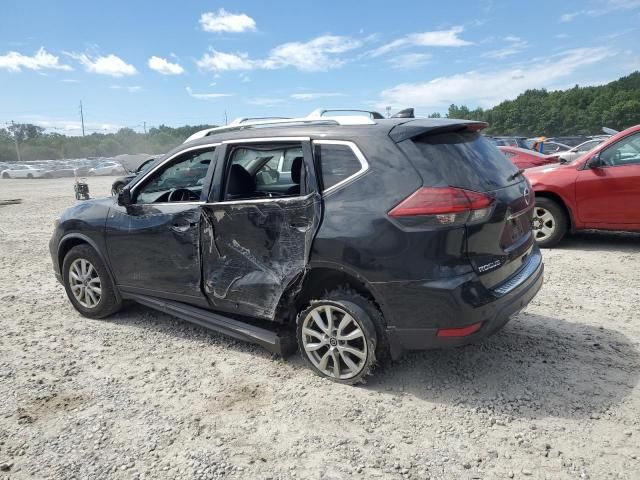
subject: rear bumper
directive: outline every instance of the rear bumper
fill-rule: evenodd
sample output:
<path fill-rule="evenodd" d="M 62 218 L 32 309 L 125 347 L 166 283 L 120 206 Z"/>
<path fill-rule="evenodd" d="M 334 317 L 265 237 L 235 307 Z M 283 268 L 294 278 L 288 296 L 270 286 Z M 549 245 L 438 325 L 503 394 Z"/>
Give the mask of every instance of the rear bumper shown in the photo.
<path fill-rule="evenodd" d="M 537 263 L 526 265 L 500 287 L 509 287 L 509 283 L 516 285 L 505 292 L 506 288 L 490 291 L 482 287 L 474 273 L 443 282 L 415 282 L 387 284 L 382 289 L 378 283 L 378 291 L 382 290 L 384 298 L 394 300 L 385 304 L 386 315 L 390 314 L 393 322 L 386 330 L 393 356 L 397 357 L 405 350 L 418 350 L 458 346 L 468 344 L 492 335 L 506 324 L 512 315 L 526 307 L 542 287 L 544 274 L 544 267 L 539 252 L 529 260 Z M 478 330 L 466 336 L 454 337 L 437 336 L 440 329 L 465 328 L 478 323 L 482 324 Z"/>

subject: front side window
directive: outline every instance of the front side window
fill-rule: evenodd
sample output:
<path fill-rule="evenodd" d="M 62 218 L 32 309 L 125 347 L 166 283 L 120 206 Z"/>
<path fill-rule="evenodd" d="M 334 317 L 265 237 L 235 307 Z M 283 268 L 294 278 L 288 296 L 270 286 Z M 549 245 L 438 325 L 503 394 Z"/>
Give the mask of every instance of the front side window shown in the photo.
<path fill-rule="evenodd" d="M 214 159 L 214 148 L 184 153 L 169 164 L 153 174 L 150 180 L 146 182 L 138 192 L 135 203 L 144 204 L 163 202 L 179 202 L 200 200 L 203 184 L 211 163 Z"/>
<path fill-rule="evenodd" d="M 273 143 L 269 144 L 240 145 L 230 148 L 228 167 L 226 176 L 224 200 L 242 200 L 246 199 L 297 196 L 301 194 L 301 179 L 304 173 L 304 167 L 302 147 L 301 143 Z M 285 165 L 289 170 L 285 170 Z"/>
<path fill-rule="evenodd" d="M 640 163 L 640 132 L 628 136 L 624 138 L 600 153 L 600 161 L 605 166 L 620 166 Z"/>
<path fill-rule="evenodd" d="M 363 167 L 353 150 L 349 145 L 339 144 L 323 144 L 315 143 L 314 153 L 317 165 L 320 171 L 324 191 L 349 178 L 359 172 Z"/>

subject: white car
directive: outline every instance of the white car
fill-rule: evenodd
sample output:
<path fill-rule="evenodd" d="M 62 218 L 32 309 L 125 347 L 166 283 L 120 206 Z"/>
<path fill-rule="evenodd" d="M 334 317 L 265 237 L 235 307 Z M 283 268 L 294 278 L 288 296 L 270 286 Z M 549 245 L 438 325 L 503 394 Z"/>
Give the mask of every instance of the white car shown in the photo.
<path fill-rule="evenodd" d="M 113 176 L 120 175 L 126 173 L 124 167 L 119 163 L 112 161 L 107 161 L 99 164 L 96 167 L 89 169 L 89 175 L 109 175 Z"/>
<path fill-rule="evenodd" d="M 602 143 L 606 138 L 596 138 L 584 142 L 574 147 L 567 151 L 560 153 L 558 156 L 560 162 L 565 163 L 571 162 L 575 160 Z"/>
<path fill-rule="evenodd" d="M 39 178 L 46 177 L 50 176 L 49 171 L 44 169 L 35 167 L 30 165 L 13 165 L 7 169 L 2 171 L 0 175 L 3 179 L 16 178 Z"/>

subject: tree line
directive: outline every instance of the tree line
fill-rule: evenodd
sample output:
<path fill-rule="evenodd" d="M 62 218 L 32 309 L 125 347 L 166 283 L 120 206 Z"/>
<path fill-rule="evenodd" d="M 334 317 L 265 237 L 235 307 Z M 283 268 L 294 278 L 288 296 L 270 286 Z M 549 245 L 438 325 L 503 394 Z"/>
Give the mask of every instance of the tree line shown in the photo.
<path fill-rule="evenodd" d="M 570 89 L 550 92 L 544 89 L 527 90 L 512 101 L 505 101 L 490 109 L 477 108 L 472 110 L 465 106 L 450 105 L 446 117 L 485 121 L 490 125 L 485 133 L 499 135 L 543 136 L 586 135 L 602 133 L 602 126 L 621 130 L 640 123 L 640 72 L 635 72 L 603 86 L 585 87 L 576 86 Z M 438 112 L 429 117 L 441 117 Z"/>
<path fill-rule="evenodd" d="M 640 123 L 640 72 L 635 72 L 605 85 L 590 87 L 574 87 L 565 91 L 527 90 L 512 101 L 505 101 L 490 109 L 470 109 L 466 106 L 451 105 L 446 114 L 434 113 L 428 116 L 478 120 L 487 122 L 491 126 L 484 132 L 495 135 L 552 136 L 599 134 L 603 126 L 619 130 Z M 93 156 L 109 157 L 124 153 L 143 153 L 158 154 L 166 152 L 182 142 L 195 131 L 212 127 L 208 125 L 185 126 L 174 128 L 163 125 L 151 128 L 147 134 L 138 133 L 128 127 L 111 134 L 94 133 L 86 136 L 67 136 L 56 133 L 46 133 L 42 127 L 30 124 L 13 124 L 0 130 L 0 161 L 18 161 L 18 149 L 22 161 L 47 159 L 82 158 Z"/>
<path fill-rule="evenodd" d="M 174 128 L 163 125 L 149 129 L 148 134 L 138 133 L 129 128 L 122 128 L 115 133 L 106 134 L 100 133 L 94 133 L 84 136 L 68 136 L 57 133 L 46 133 L 44 128 L 30 124 L 13 124 L 0 130 L 0 161 L 18 161 L 18 149 L 21 161 L 72 158 L 83 158 L 95 156 L 110 157 L 125 153 L 143 153 L 158 154 L 165 153 L 181 143 L 192 134 L 200 130 L 212 127 L 216 125 L 199 125 Z"/>

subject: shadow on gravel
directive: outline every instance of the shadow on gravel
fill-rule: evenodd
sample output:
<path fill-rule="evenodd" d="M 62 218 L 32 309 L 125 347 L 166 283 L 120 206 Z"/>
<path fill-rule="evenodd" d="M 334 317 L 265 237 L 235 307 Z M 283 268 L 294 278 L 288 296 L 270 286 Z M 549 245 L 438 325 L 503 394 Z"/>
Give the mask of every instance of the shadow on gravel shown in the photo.
<path fill-rule="evenodd" d="M 383 391 L 400 390 L 427 401 L 478 408 L 478 413 L 506 414 L 516 417 L 532 418 L 552 416 L 570 418 L 598 417 L 619 404 L 631 393 L 640 375 L 640 355 L 634 346 L 621 332 L 537 315 L 529 315 L 525 313 L 514 319 L 501 331 L 481 344 L 455 349 L 409 353 L 370 378 L 366 388 Z"/>
<path fill-rule="evenodd" d="M 169 336 L 218 345 L 224 348 L 229 348 L 239 352 L 248 352 L 254 355 L 269 359 L 274 357 L 275 355 L 257 345 L 251 344 L 188 322 L 170 315 L 136 303 L 132 302 L 116 314 L 99 321 L 129 326 L 165 334 Z"/>
<path fill-rule="evenodd" d="M 560 250 L 586 250 L 626 252 L 640 252 L 640 233 L 620 232 L 584 231 L 566 237 L 555 249 Z"/>

